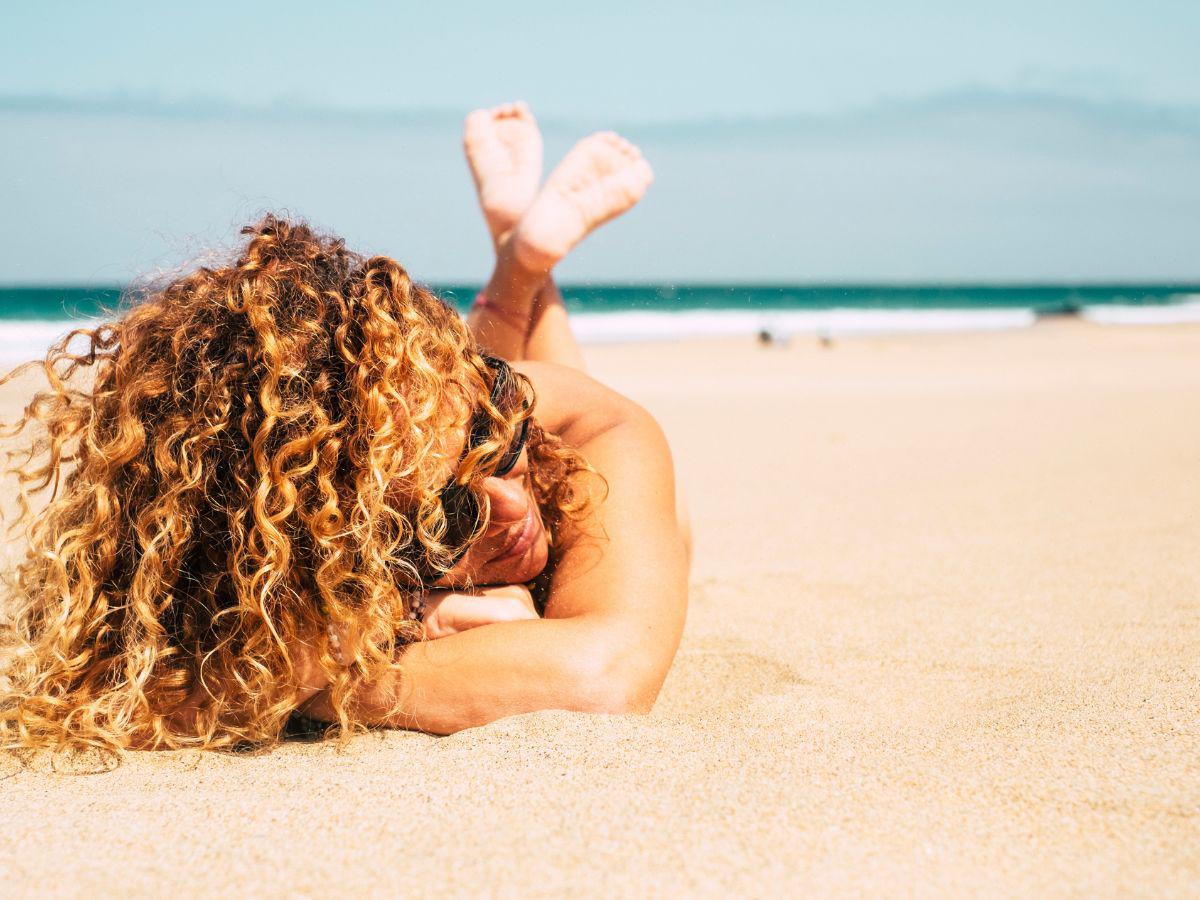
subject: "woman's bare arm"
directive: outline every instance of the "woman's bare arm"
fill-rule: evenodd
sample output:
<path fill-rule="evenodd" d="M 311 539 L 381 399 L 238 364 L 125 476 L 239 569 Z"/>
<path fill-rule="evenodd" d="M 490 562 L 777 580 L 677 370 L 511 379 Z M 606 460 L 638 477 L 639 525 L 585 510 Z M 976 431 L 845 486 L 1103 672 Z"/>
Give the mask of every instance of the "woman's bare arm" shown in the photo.
<path fill-rule="evenodd" d="M 585 454 L 608 481 L 608 495 L 588 520 L 566 537 L 550 590 L 545 619 L 494 623 L 407 647 L 396 671 L 362 688 L 353 699 L 357 715 L 367 721 L 446 734 L 506 716 L 545 708 L 617 713 L 650 709 L 677 650 L 686 612 L 686 560 L 676 523 L 672 462 L 664 436 L 655 421 L 637 405 L 574 370 L 543 364 L 524 364 L 538 391 L 538 420 Z M 305 711 L 320 718 L 333 718 L 326 695 L 319 693 Z"/>

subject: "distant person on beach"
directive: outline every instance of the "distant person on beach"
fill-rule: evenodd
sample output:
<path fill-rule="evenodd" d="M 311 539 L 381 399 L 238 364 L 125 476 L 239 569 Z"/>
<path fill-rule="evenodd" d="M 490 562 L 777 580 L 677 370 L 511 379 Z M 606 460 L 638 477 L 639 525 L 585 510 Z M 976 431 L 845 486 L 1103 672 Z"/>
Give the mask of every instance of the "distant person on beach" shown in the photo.
<path fill-rule="evenodd" d="M 17 369 L 42 368 L 50 385 L 35 395 L 9 436 L 36 429 L 15 465 L 30 545 L 8 591 L 8 659 L 0 673 L 0 739 L 8 749 L 222 748 L 271 744 L 300 716 L 351 731 L 374 724 L 448 733 L 521 712 L 556 709 L 619 713 L 650 708 L 676 652 L 684 622 L 690 537 L 677 505 L 671 456 L 660 428 L 643 408 L 586 376 L 551 270 L 589 232 L 637 203 L 653 176 L 636 147 L 611 132 L 581 140 L 541 185 L 541 135 L 527 107 L 515 103 L 469 115 L 463 141 L 496 252 L 495 270 L 466 321 L 387 256 L 362 257 L 304 224 L 270 216 L 241 230 L 248 238 L 230 264 L 203 266 L 146 295 L 114 321 L 60 339 L 41 361 Z M 29 501 L 45 489 L 51 496 L 39 513 Z"/>

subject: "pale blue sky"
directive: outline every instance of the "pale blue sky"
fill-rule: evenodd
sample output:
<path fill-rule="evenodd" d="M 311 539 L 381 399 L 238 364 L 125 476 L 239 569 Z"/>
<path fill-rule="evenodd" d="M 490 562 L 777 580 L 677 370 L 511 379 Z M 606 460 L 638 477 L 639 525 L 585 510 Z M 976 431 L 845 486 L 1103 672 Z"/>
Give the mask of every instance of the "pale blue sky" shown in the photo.
<path fill-rule="evenodd" d="M 617 126 L 643 145 L 660 177 L 641 207 L 583 245 L 562 273 L 577 280 L 1200 279 L 1200 2 L 1051 3 L 421 3 L 25 4 L 0 11 L 0 124 L 8 157 L 0 181 L 0 282 L 118 281 L 229 239 L 234 225 L 266 208 L 286 208 L 346 235 L 354 244 L 395 254 L 421 278 L 480 279 L 488 257 L 458 149 L 457 120 L 470 108 L 516 97 L 528 99 L 548 129 L 548 163 L 591 128 Z"/>

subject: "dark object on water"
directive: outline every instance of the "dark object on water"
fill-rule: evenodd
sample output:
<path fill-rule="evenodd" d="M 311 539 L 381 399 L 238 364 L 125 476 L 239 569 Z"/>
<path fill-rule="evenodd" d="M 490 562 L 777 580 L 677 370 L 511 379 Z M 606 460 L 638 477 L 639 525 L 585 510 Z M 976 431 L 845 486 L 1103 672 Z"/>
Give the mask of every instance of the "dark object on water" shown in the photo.
<path fill-rule="evenodd" d="M 1081 303 L 1071 300 L 1066 300 L 1060 303 L 1035 310 L 1037 321 L 1067 318 L 1077 318 L 1081 312 L 1083 307 Z"/>

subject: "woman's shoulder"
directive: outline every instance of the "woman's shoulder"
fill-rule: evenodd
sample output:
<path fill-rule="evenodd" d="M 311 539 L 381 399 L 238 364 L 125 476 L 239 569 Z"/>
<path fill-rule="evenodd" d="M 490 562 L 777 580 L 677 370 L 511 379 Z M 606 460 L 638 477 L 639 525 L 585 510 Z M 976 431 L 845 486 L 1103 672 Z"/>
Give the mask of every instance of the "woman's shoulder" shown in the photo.
<path fill-rule="evenodd" d="M 580 447 L 617 425 L 634 417 L 649 416 L 643 408 L 627 397 L 577 369 L 547 362 L 525 360 L 513 365 L 532 382 L 537 399 L 535 413 L 538 423 L 573 446 Z"/>

